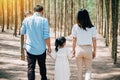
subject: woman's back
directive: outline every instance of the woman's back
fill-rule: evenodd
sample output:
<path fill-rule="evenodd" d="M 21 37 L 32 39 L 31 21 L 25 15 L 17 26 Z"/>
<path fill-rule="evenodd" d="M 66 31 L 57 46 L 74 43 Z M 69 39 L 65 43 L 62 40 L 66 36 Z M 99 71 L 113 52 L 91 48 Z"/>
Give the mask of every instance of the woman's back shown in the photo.
<path fill-rule="evenodd" d="M 92 38 L 96 36 L 96 28 L 95 27 L 87 28 L 85 29 L 87 30 L 85 30 L 81 28 L 76 24 L 73 26 L 72 33 L 72 35 L 77 38 L 77 44 L 80 45 L 91 45 L 92 43 Z"/>

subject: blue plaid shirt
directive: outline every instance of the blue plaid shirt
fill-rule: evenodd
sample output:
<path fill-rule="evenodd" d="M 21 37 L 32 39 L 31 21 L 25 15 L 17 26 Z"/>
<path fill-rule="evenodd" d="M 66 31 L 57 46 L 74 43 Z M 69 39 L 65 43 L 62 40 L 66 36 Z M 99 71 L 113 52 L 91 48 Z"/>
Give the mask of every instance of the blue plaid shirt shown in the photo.
<path fill-rule="evenodd" d="M 26 18 L 24 20 L 22 24 L 21 31 L 21 35 L 25 35 L 27 36 L 26 43 L 25 41 L 24 47 L 30 54 L 35 55 L 39 55 L 43 54 L 46 49 L 46 45 L 45 40 L 46 39 L 50 37 L 49 30 L 48 20 L 47 19 L 40 16 L 40 13 L 39 15 L 36 11 L 33 15 L 33 16 Z"/>

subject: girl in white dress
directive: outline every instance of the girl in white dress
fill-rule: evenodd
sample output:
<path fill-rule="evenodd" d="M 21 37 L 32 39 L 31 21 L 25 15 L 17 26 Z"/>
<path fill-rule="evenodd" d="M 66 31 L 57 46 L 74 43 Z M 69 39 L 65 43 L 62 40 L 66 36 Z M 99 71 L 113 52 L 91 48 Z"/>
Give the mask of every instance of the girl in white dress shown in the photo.
<path fill-rule="evenodd" d="M 55 52 L 51 53 L 50 55 L 55 61 L 55 73 L 54 80 L 70 80 L 70 69 L 68 60 L 70 57 L 70 50 L 69 50 L 65 47 L 66 41 L 67 40 L 63 37 L 59 37 L 61 38 L 56 39 L 55 44 Z"/>

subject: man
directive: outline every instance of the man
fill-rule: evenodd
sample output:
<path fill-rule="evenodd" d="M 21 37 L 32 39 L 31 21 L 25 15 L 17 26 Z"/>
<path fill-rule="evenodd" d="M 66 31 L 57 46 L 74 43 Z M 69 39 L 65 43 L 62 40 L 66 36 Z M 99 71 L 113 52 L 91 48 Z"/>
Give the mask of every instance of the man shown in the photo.
<path fill-rule="evenodd" d="M 36 5 L 34 9 L 34 14 L 31 16 L 24 19 L 21 30 L 21 35 L 26 35 L 27 39 L 26 37 L 26 41 L 24 47 L 26 49 L 27 53 L 28 69 L 28 80 L 35 80 L 35 65 L 37 60 L 38 62 L 39 68 L 41 76 L 41 80 L 47 80 L 46 71 L 46 44 L 48 48 L 49 49 L 47 49 L 50 54 L 51 50 L 50 43 L 50 39 L 49 28 L 48 21 L 47 19 L 42 17 L 43 11 L 43 7 L 39 5 Z"/>

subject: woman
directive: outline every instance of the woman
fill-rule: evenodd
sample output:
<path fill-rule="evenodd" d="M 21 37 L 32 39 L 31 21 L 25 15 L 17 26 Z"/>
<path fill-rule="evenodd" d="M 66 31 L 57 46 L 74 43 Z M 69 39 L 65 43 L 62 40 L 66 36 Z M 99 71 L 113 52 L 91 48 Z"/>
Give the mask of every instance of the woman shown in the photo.
<path fill-rule="evenodd" d="M 88 11 L 85 9 L 80 9 L 82 10 L 78 11 L 77 16 L 77 24 L 74 25 L 72 30 L 73 40 L 73 48 L 72 46 L 73 52 L 73 56 L 77 55 L 76 56 L 76 60 L 78 71 L 78 76 L 79 80 L 84 80 L 83 77 L 83 67 L 82 69 L 83 65 L 83 61 L 84 62 L 86 70 L 85 73 L 85 80 L 91 80 L 91 76 L 92 62 L 92 58 L 95 58 L 96 54 L 96 28 L 92 25 L 89 15 Z M 75 49 L 76 47 L 76 51 L 75 53 Z M 77 47 L 76 45 L 77 43 Z"/>

